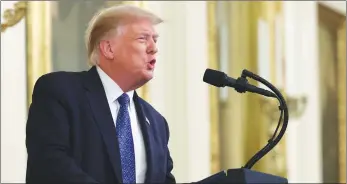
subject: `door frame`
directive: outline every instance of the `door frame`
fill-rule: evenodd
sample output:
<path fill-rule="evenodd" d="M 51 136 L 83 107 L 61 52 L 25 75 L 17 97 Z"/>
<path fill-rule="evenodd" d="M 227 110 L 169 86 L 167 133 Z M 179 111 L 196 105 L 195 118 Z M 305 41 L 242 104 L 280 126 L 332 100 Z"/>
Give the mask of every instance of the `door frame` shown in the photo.
<path fill-rule="evenodd" d="M 318 11 L 324 11 L 325 16 L 320 16 L 319 19 L 328 19 L 329 23 L 336 28 L 336 33 L 337 45 L 336 47 L 337 51 L 337 82 L 338 90 L 337 88 L 338 104 L 338 129 L 339 151 L 338 157 L 339 167 L 339 183 L 345 183 L 346 181 L 346 132 L 346 72 L 346 6 L 345 2 L 336 2 L 331 3 L 327 2 L 318 2 Z M 342 3 L 340 7 L 338 3 Z"/>

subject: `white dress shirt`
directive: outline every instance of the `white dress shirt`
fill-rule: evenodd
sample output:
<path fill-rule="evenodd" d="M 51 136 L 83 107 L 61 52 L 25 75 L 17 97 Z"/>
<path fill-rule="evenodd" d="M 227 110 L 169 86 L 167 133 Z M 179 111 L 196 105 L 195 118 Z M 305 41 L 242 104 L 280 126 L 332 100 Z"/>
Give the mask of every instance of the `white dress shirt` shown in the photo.
<path fill-rule="evenodd" d="M 147 168 L 145 147 L 143 139 L 142 133 L 138 119 L 133 99 L 134 90 L 126 93 L 130 99 L 130 104 L 128 109 L 131 122 L 132 133 L 133 137 L 134 145 L 135 156 L 136 178 L 136 183 L 145 183 L 145 177 Z M 117 128 L 116 123 L 118 113 L 120 105 L 116 99 L 124 93 L 120 87 L 99 67 L 96 67 L 104 88 L 109 106 L 111 111 L 115 127 Z"/>

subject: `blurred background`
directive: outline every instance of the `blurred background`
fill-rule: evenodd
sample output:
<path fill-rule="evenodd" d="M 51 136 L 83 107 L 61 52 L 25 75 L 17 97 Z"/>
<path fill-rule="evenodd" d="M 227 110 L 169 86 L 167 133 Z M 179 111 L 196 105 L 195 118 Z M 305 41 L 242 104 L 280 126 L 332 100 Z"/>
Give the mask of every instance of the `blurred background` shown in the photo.
<path fill-rule="evenodd" d="M 346 182 L 346 1 L 193 1 L 168 2 L 154 1 L 36 1 L 29 2 L 18 1 L 1 1 L 1 183 L 25 183 L 26 161 L 25 130 L 28 108 L 34 83 L 43 74 L 54 71 L 77 71 L 89 69 L 83 38 L 87 23 L 98 9 L 122 3 L 135 4 L 152 11 L 163 18 L 165 22 L 157 27 L 160 37 L 158 44 L 159 50 L 155 78 L 139 90 L 140 94 L 165 116 L 170 126 L 170 148 L 174 163 L 174 174 L 178 182 L 194 182 L 225 169 L 242 167 L 254 154 L 266 144 L 276 126 L 280 114 L 277 101 L 254 94 L 241 94 L 232 89 L 212 87 L 202 81 L 205 69 L 210 68 L 222 71 L 235 78 L 239 77 L 243 69 L 247 69 L 267 79 L 283 93 L 289 106 L 290 118 L 286 134 L 279 144 L 253 167 L 254 170 L 287 177 L 290 182 L 333 183 Z M 261 86 L 250 79 L 250 83 Z"/>

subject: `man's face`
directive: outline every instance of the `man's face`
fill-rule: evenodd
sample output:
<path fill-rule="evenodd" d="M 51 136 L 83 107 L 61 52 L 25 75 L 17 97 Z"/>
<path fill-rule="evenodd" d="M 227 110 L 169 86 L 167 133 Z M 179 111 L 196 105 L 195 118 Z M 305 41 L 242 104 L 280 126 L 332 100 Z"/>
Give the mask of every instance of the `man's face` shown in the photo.
<path fill-rule="evenodd" d="M 111 42 L 112 44 L 112 49 L 114 54 L 114 58 L 112 64 L 112 68 L 116 69 L 119 73 L 120 70 L 124 75 L 133 79 L 135 83 L 143 83 L 147 82 L 153 78 L 153 74 L 156 61 L 156 57 L 157 49 L 156 44 L 158 35 L 155 31 L 153 24 L 147 20 L 139 20 L 122 26 L 118 35 L 113 37 Z"/>

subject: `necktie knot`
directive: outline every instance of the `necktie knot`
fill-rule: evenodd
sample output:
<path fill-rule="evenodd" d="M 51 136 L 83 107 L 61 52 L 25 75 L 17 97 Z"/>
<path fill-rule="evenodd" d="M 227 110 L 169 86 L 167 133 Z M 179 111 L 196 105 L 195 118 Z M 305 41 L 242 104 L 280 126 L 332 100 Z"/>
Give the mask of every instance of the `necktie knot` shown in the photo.
<path fill-rule="evenodd" d="M 125 106 L 126 107 L 129 103 L 130 100 L 128 95 L 125 93 L 124 93 L 119 97 L 117 98 L 119 99 L 117 99 L 120 105 L 121 106 Z"/>

